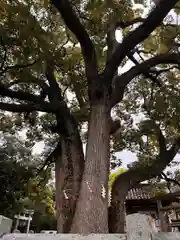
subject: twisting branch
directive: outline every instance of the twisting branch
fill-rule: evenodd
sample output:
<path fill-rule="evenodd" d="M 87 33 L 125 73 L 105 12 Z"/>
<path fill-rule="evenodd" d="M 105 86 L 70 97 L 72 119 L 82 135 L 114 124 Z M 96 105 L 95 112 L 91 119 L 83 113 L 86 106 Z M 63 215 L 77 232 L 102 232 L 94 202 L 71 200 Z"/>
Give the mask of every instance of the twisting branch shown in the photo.
<path fill-rule="evenodd" d="M 72 116 L 65 102 L 61 92 L 61 89 L 58 84 L 55 78 L 54 73 L 54 67 L 53 63 L 49 58 L 46 62 L 46 70 L 45 74 L 50 86 L 49 95 L 48 93 L 49 101 L 50 101 L 52 105 L 57 106 L 59 107 L 59 111 L 56 112 L 56 116 L 57 124 L 56 126 L 52 127 L 52 130 L 57 133 L 59 133 L 63 136 L 67 138 L 68 138 L 69 134 L 69 130 L 67 126 L 68 120 L 69 120 L 73 117 Z"/>
<path fill-rule="evenodd" d="M 41 96 L 35 95 L 30 93 L 26 93 L 26 92 L 20 90 L 16 91 L 6 88 L 3 84 L 0 84 L 0 96 L 7 97 L 11 97 L 9 98 L 16 99 L 26 101 L 37 103 L 42 104 L 40 103 L 44 103 L 44 101 L 43 101 Z"/>
<path fill-rule="evenodd" d="M 51 113 L 55 113 L 59 110 L 58 109 L 57 107 L 45 102 L 41 104 L 12 104 L 8 103 L 0 102 L 0 109 L 5 111 L 16 112 L 28 112 L 38 111 Z"/>
<path fill-rule="evenodd" d="M 25 64 L 18 64 L 4 67 L 6 59 L 7 50 L 5 50 L 5 53 L 3 62 L 0 68 L 0 73 L 1 75 L 5 73 L 10 70 L 16 69 L 17 70 L 29 67 L 34 65 L 37 61 L 38 60 L 34 60 L 33 62 Z"/>
<path fill-rule="evenodd" d="M 118 221 L 122 216 L 118 210 L 122 205 L 120 204 L 123 203 L 124 205 L 125 198 L 127 194 L 129 189 L 136 186 L 139 183 L 146 180 L 159 176 L 162 172 L 173 159 L 177 152 L 177 150 L 175 153 L 173 146 L 171 151 L 175 154 L 167 154 L 168 151 L 162 152 L 160 152 L 158 156 L 153 160 L 152 160 L 151 164 L 147 163 L 147 165 L 141 164 L 135 166 L 130 169 L 126 172 L 117 176 L 117 177 L 113 184 L 111 196 L 112 196 L 111 209 L 111 214 L 110 214 L 113 221 L 112 228 L 112 232 L 114 232 L 118 233 L 122 230 Z M 180 148 L 180 144 L 178 144 L 176 150 Z"/>
<path fill-rule="evenodd" d="M 175 138 L 174 143 L 172 146 L 167 152 L 168 157 L 173 159 L 175 157 L 179 150 L 180 146 L 180 137 L 176 137 L 178 138 Z"/>
<path fill-rule="evenodd" d="M 107 63 L 104 72 L 104 77 L 109 80 L 110 82 L 113 77 L 117 69 L 121 62 L 127 54 L 129 52 L 141 42 L 143 41 L 160 25 L 164 18 L 168 13 L 174 6 L 178 1 L 179 0 L 170 0 L 172 1 L 167 0 L 163 0 L 153 9 L 149 15 L 138 28 L 131 32 L 124 38 L 123 42 L 119 45 L 109 61 Z"/>
<path fill-rule="evenodd" d="M 154 127 L 156 134 L 159 145 L 160 153 L 163 152 L 163 155 L 166 150 L 166 140 L 160 128 L 160 126 L 158 126 L 154 121 Z"/>
<path fill-rule="evenodd" d="M 38 60 L 34 60 L 33 62 L 25 64 L 18 64 L 10 66 L 6 66 L 3 70 L 2 68 L 1 74 L 4 73 L 9 70 L 16 69 L 20 69 L 29 67 L 34 65 L 37 61 Z"/>
<path fill-rule="evenodd" d="M 151 111 L 148 105 L 148 103 L 147 105 L 144 101 L 144 108 L 146 111 L 149 117 L 152 121 L 154 128 L 157 138 L 158 144 L 159 142 L 159 145 L 160 157 L 162 153 L 163 155 L 165 151 L 166 153 L 167 148 L 166 150 L 166 140 L 163 134 L 159 125 L 157 124 L 156 124 L 155 120 L 152 116 Z"/>
<path fill-rule="evenodd" d="M 81 23 L 71 5 L 68 0 L 51 0 L 52 4 L 58 9 L 62 16 L 68 28 L 74 33 L 78 40 L 81 46 L 83 57 L 85 62 L 87 78 L 90 85 L 92 84 L 92 82 L 96 80 L 98 75 L 98 69 L 95 51 L 93 44 L 87 32 Z"/>
<path fill-rule="evenodd" d="M 60 157 L 61 151 L 61 142 L 60 139 L 57 145 L 54 149 L 46 159 L 41 168 L 37 170 L 37 172 L 36 176 L 37 176 L 43 171 L 46 166 L 48 167 L 49 166 L 54 163 L 55 163 L 55 159 L 57 156 L 58 154 Z"/>
<path fill-rule="evenodd" d="M 149 54 L 153 56 L 154 58 L 155 55 L 152 49 L 148 51 L 147 51 L 143 49 L 141 49 L 135 48 L 135 51 L 140 55 L 141 53 L 145 55 L 149 55 Z M 143 58 L 142 57 L 142 56 L 139 57 Z M 145 60 L 143 59 L 142 59 L 143 61 Z"/>
<path fill-rule="evenodd" d="M 121 21 L 122 22 L 117 22 L 116 24 L 116 28 L 118 28 L 118 27 L 123 29 L 128 27 L 132 25 L 137 23 L 141 23 L 144 22 L 145 19 L 138 17 L 140 18 L 136 18 L 130 21 L 123 22 Z"/>
<path fill-rule="evenodd" d="M 46 77 L 49 83 L 50 88 L 49 93 L 49 100 L 52 102 L 50 103 L 56 104 L 60 104 L 58 103 L 63 102 L 63 98 L 61 92 L 61 90 L 55 78 L 54 73 L 54 67 L 53 63 L 50 59 L 46 61 L 45 72 Z"/>
<path fill-rule="evenodd" d="M 145 77 L 151 79 L 154 83 L 158 83 L 157 84 L 160 88 L 161 84 L 158 80 L 156 76 L 155 78 L 150 72 L 149 74 L 149 70 L 148 67 L 145 66 L 143 70 L 142 68 L 142 73 Z M 136 65 L 139 66 L 140 63 L 137 61 L 131 53 L 128 53 L 127 55 L 130 60 Z"/>
<path fill-rule="evenodd" d="M 115 32 L 117 28 L 119 28 L 123 29 L 132 25 L 136 23 L 140 23 L 144 21 L 144 19 L 142 18 L 137 18 L 130 21 L 126 22 L 118 22 L 115 24 L 110 24 L 110 25 L 107 32 L 107 38 L 106 40 L 108 49 L 107 50 L 107 61 L 109 61 L 111 59 L 112 55 L 115 51 L 119 43 L 117 41 L 115 37 Z"/>
<path fill-rule="evenodd" d="M 152 69 L 151 68 L 151 73 L 153 73 L 157 76 L 163 73 L 165 73 L 171 70 L 175 69 L 179 69 L 180 71 L 180 66 L 176 65 L 178 66 L 175 65 L 173 66 L 172 66 L 168 68 L 160 70 Z"/>
<path fill-rule="evenodd" d="M 113 23 L 110 27 L 109 25 L 109 30 L 108 28 L 106 43 L 107 41 L 107 62 L 110 58 L 111 60 L 112 55 L 116 48 L 118 44 L 118 42 L 116 40 L 115 35 L 115 31 L 116 29 Z"/>
<path fill-rule="evenodd" d="M 14 100 L 14 99 L 26 102 L 28 103 L 17 104 L 13 104 L 2 102 L 0 102 L 0 109 L 3 110 L 15 112 L 26 112 L 39 111 L 53 113 L 57 112 L 59 107 L 58 105 L 54 105 L 43 100 L 42 96 L 40 95 L 35 95 L 30 93 L 26 93 L 26 92 L 20 90 L 16 91 L 9 89 L 2 84 L 0 84 L 0 96 L 3 97 L 8 97 Z"/>
<path fill-rule="evenodd" d="M 180 53 L 167 53 L 165 54 L 161 54 L 145 61 L 142 63 L 131 68 L 130 70 L 123 74 L 119 76 L 116 76 L 114 80 L 112 81 L 114 82 L 113 91 L 114 91 L 111 102 L 112 107 L 120 101 L 123 97 L 124 90 L 129 83 L 136 77 L 145 71 L 150 70 L 150 68 L 156 66 L 156 65 L 165 63 L 170 64 L 179 64 L 180 62 Z"/>
<path fill-rule="evenodd" d="M 44 83 L 46 82 L 40 79 L 36 79 L 36 78 L 34 79 L 32 81 L 32 78 L 30 82 L 28 82 L 25 80 L 20 80 L 22 81 L 17 80 L 13 81 L 8 84 L 8 87 L 13 87 L 11 86 L 18 84 L 16 85 L 25 84 L 34 84 L 38 86 L 42 89 L 43 95 L 43 97 L 41 93 L 40 95 L 41 99 L 43 99 L 47 96 L 49 91 L 49 87 L 48 84 Z"/>
<path fill-rule="evenodd" d="M 179 150 L 180 146 L 180 137 L 176 137 L 174 140 L 174 142 L 169 150 L 167 150 L 166 145 L 166 140 L 161 130 L 159 125 L 156 124 L 155 120 L 152 116 L 151 111 L 149 108 L 148 104 L 144 103 L 144 108 L 149 116 L 149 117 L 153 122 L 154 128 L 156 132 L 157 138 L 159 145 L 160 152 L 159 156 L 162 158 L 166 152 L 167 158 L 172 159 L 173 159 Z"/>
<path fill-rule="evenodd" d="M 54 91 L 56 95 L 59 95 L 60 90 L 61 91 L 56 80 L 54 76 L 54 67 L 53 63 L 50 59 L 46 61 L 45 71 L 46 77 L 49 83 L 49 85 L 52 91 Z"/>
<path fill-rule="evenodd" d="M 177 181 L 177 180 L 167 177 L 165 173 L 162 172 L 161 174 L 161 178 L 167 181 L 167 182 L 171 182 L 178 186 L 180 186 L 180 182 Z"/>

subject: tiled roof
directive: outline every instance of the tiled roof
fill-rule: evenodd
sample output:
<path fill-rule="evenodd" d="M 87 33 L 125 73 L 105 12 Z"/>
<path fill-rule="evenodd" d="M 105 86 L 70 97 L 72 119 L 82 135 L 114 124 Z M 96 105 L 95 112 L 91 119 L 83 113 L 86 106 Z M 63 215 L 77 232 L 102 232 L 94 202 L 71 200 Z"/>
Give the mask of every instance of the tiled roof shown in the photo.
<path fill-rule="evenodd" d="M 126 197 L 126 200 L 147 200 L 152 198 L 153 196 L 150 185 L 148 184 L 138 184 L 140 185 L 135 188 L 132 188 L 132 189 L 128 191 L 128 193 Z M 109 192 L 109 206 L 111 203 L 111 192 Z"/>
<path fill-rule="evenodd" d="M 151 192 L 143 189 L 143 187 L 138 187 L 140 188 L 136 187 L 138 188 L 134 188 L 130 190 L 129 190 L 127 195 L 126 200 L 134 200 L 147 199 L 151 199 L 152 197 L 152 196 Z"/>

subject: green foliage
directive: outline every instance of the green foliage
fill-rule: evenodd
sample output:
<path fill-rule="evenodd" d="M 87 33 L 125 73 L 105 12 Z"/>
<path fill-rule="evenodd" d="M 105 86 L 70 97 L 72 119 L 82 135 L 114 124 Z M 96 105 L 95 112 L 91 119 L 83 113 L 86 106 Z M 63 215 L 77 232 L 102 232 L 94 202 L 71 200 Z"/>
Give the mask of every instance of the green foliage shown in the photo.
<path fill-rule="evenodd" d="M 2 143 L 0 151 L 0 195 L 1 193 L 0 200 L 1 198 L 0 205 L 0 213 L 8 217 L 11 217 L 21 209 L 20 198 L 26 194 L 26 190 L 29 179 L 33 177 L 34 168 L 29 164 L 27 164 L 27 155 L 28 149 L 19 141 L 12 136 L 4 136 L 7 138 L 3 139 L 1 136 L 1 143 Z M 24 158 L 24 161 L 21 160 Z"/>
<path fill-rule="evenodd" d="M 70 111 L 78 124 L 80 131 L 83 132 L 83 124 L 88 122 L 89 112 L 88 92 L 84 64 L 80 48 L 75 37 L 65 26 L 59 13 L 51 6 L 47 0 L 40 0 L 36 1 L 30 0 L 21 1 L 15 0 L 11 4 L 6 0 L 2 0 L 0 4 L 0 34 L 1 38 L 0 51 L 0 82 L 13 89 L 36 94 L 40 94 L 43 98 L 43 89 L 38 83 L 39 81 L 47 82 L 46 76 L 44 70 L 45 61 L 50 59 L 55 64 L 55 76 L 57 81 L 61 88 L 65 100 L 68 104 Z M 121 127 L 118 135 L 112 137 L 112 152 L 128 149 L 136 153 L 138 157 L 138 163 L 143 164 L 151 163 L 152 159 L 156 157 L 159 151 L 158 143 L 152 122 L 154 121 L 161 127 L 169 145 L 172 144 L 175 136 L 179 136 L 180 108 L 176 101 L 179 99 L 179 89 L 174 89 L 179 83 L 179 70 L 172 69 L 156 76 L 161 83 L 161 88 L 143 76 L 140 76 L 130 83 L 125 91 L 123 101 L 115 106 L 113 110 L 115 114 L 121 121 Z M 83 1 L 72 1 L 74 9 L 80 20 L 89 34 L 94 44 L 97 55 L 99 70 L 102 71 L 106 61 L 106 35 L 110 25 L 119 22 L 128 22 L 142 15 L 142 10 L 133 8 L 132 1 L 115 1 L 111 0 L 101 1 Z M 26 146 L 33 147 L 36 142 L 43 140 L 46 145 L 43 155 L 40 160 L 44 160 L 45 156 L 51 151 L 57 142 L 58 135 L 51 132 L 51 127 L 57 123 L 54 115 L 46 113 L 42 115 L 38 113 L 22 114 L 8 114 L 2 111 L 0 117 L 1 123 L 0 127 L 3 132 L 17 133 L 20 130 L 26 130 Z M 178 47 L 174 45 L 172 50 L 169 49 L 176 41 L 179 42 L 179 25 L 175 24 L 169 20 L 160 26 L 142 43 L 138 46 L 141 53 L 141 58 L 137 53 L 139 62 L 143 62 L 142 58 L 146 59 L 160 53 L 164 53 L 169 51 L 178 52 Z M 39 179 L 31 179 L 28 185 L 29 190 L 25 200 L 29 201 L 26 207 L 37 207 L 42 209 L 43 214 L 53 214 L 53 206 L 51 193 L 47 187 L 35 187 Z M 122 30 L 123 36 L 130 32 L 134 26 Z M 17 64 L 30 64 L 30 66 L 17 68 L 11 67 Z M 156 70 L 161 70 L 165 67 L 171 67 L 171 65 L 166 65 L 160 64 Z M 110 187 L 117 175 L 113 173 L 115 175 L 110 176 Z M 150 112 L 150 116 L 144 108 L 144 103 L 148 103 L 148 107 Z M 126 57 L 119 68 L 121 68 L 127 64 L 128 59 Z M 67 93 L 72 93 L 73 97 L 69 101 Z M 12 149 L 12 151 L 16 159 L 20 156 Z M 12 102 L 24 103 L 25 102 L 11 99 Z M 137 3 L 143 3 L 146 7 L 146 1 L 137 1 Z M 133 120 L 139 115 L 138 123 Z M 27 152 L 26 159 L 30 156 Z M 7 169 L 11 169 L 10 164 Z M 16 175 L 14 171 L 11 175 Z M 122 173 L 120 169 L 118 174 Z M 43 203 L 47 201 L 48 205 Z"/>
<path fill-rule="evenodd" d="M 51 188 L 47 186 L 48 182 L 50 178 L 46 172 L 45 180 L 43 176 L 43 180 L 42 182 L 42 177 L 33 178 L 28 181 L 27 188 L 27 196 L 26 198 L 21 200 L 22 204 L 23 204 L 24 208 L 28 208 L 33 209 L 36 211 L 39 211 L 47 214 L 54 215 L 54 209 L 53 192 Z M 50 175 L 50 170 L 49 173 Z"/>
<path fill-rule="evenodd" d="M 42 170 L 40 174 L 37 177 L 37 168 L 39 169 L 41 166 L 40 162 L 37 158 L 35 162 L 35 160 L 31 153 L 30 149 L 26 147 L 22 141 L 18 138 L 9 134 L 5 133 L 2 135 L 1 133 L 0 160 L 0 199 L 1 197 L 0 206 L 0 214 L 8 217 L 13 218 L 16 213 L 23 212 L 23 209 L 33 209 L 35 212 L 32 223 L 32 228 L 37 232 L 44 229 L 47 227 L 50 229 L 56 229 L 56 223 L 54 206 L 53 195 L 53 190 L 48 184 L 51 177 L 51 169 L 49 168 Z"/>
<path fill-rule="evenodd" d="M 163 173 L 159 176 L 155 178 L 150 180 L 149 183 L 151 184 L 152 188 L 152 193 L 155 195 L 160 195 L 165 194 L 171 192 L 179 191 L 180 187 L 180 173 L 179 169 L 174 170 L 169 170 Z M 180 163 L 176 163 L 177 168 L 178 168 L 179 164 Z"/>
<path fill-rule="evenodd" d="M 113 183 L 117 177 L 119 175 L 125 172 L 126 172 L 126 170 L 122 168 L 119 168 L 119 169 L 110 173 L 109 177 L 108 188 L 111 189 L 111 188 L 113 184 Z"/>
<path fill-rule="evenodd" d="M 56 230 L 57 226 L 56 219 L 54 215 L 46 214 L 42 213 L 44 212 L 36 211 L 33 216 L 33 218 L 31 224 L 31 230 L 32 230 L 37 233 L 41 232 L 43 230 Z"/>
<path fill-rule="evenodd" d="M 31 228 L 33 230 L 36 232 L 40 232 L 41 230 L 50 229 L 56 229 L 56 219 L 54 205 L 54 192 L 53 190 L 48 184 L 50 176 L 49 177 L 46 170 L 46 176 L 42 178 L 42 174 L 39 176 L 35 178 L 30 179 L 28 182 L 26 192 L 26 197 L 20 200 L 22 210 L 23 209 L 30 209 L 35 211 L 33 217 Z M 51 173 L 49 170 L 49 175 L 51 175 Z"/>
<path fill-rule="evenodd" d="M 165 182 L 158 182 L 160 183 L 156 183 L 152 185 L 152 194 L 155 196 L 166 194 L 167 194 L 168 190 L 167 192 L 167 186 Z"/>
<path fill-rule="evenodd" d="M 56 67 L 55 76 L 70 107 L 71 111 L 80 127 L 83 123 L 87 122 L 89 113 L 87 83 L 86 82 L 85 71 L 80 48 L 77 44 L 77 40 L 69 30 L 65 28 L 62 19 L 55 9 L 46 0 L 32 1 L 27 0 L 22 2 L 17 0 L 10 4 L 6 0 L 2 0 L 0 6 L 2 12 L 0 30 L 4 46 L 8 51 L 5 66 L 16 64 L 26 64 L 35 60 L 35 64 L 27 68 L 19 69 L 11 69 L 1 74 L 2 82 L 9 84 L 15 81 L 22 84 L 12 85 L 17 89 L 21 89 L 29 92 L 40 93 L 42 89 L 37 85 L 38 79 L 45 80 L 44 67 L 44 59 L 51 57 Z M 133 19 L 142 15 L 138 9 L 134 10 L 132 3 L 127 1 L 107 1 L 88 1 L 82 5 L 82 1 L 73 1 L 74 9 L 91 37 L 95 46 L 100 70 L 102 70 L 104 66 L 106 55 L 106 34 L 110 23 L 131 21 Z M 131 83 L 125 93 L 125 97 L 121 104 L 116 106 L 115 111 L 118 117 L 123 121 L 121 134 L 118 140 L 113 138 L 114 144 L 114 148 L 120 150 L 127 148 L 133 151 L 139 151 L 139 144 L 142 145 L 142 135 L 139 130 L 135 129 L 132 120 L 132 114 L 145 114 L 139 103 L 143 100 L 144 96 L 151 96 L 151 82 L 140 77 L 138 81 Z M 27 133 L 27 138 L 30 140 L 28 144 L 34 145 L 36 141 L 44 139 L 47 144 L 49 139 L 56 139 L 56 135 L 53 135 L 48 127 L 57 123 L 55 117 L 49 114 L 39 115 L 34 116 L 34 124 L 24 123 L 24 118 L 23 114 L 17 114 L 17 120 L 13 119 L 13 124 L 11 123 L 9 129 L 17 130 L 17 124 L 21 129 L 26 127 Z M 179 30 L 179 26 L 168 20 L 166 25 L 163 25 L 156 29 L 152 35 L 140 45 L 140 50 L 144 51 L 143 58 L 153 54 L 165 52 L 170 46 L 178 35 Z M 152 109 L 153 116 L 156 120 L 164 122 L 164 117 L 175 126 L 179 122 L 177 105 L 175 101 L 179 95 L 170 96 L 166 89 L 159 89 L 155 86 L 154 102 Z M 178 83 L 178 77 L 175 77 L 175 71 L 173 70 L 161 75 L 162 82 L 169 86 Z M 70 102 L 67 98 L 67 92 L 71 92 L 75 95 Z M 129 27 L 122 34 L 126 34 L 133 29 Z M 168 126 L 167 131 L 173 132 L 176 130 Z M 1 45 L 1 54 L 3 57 L 5 49 Z M 130 120 L 126 119 L 127 111 L 130 116 Z M 146 6 L 146 1 L 136 1 L 142 3 Z M 127 64 L 127 59 L 125 59 L 123 64 Z M 173 117 L 166 117 L 173 114 Z M 2 56 L 0 61 L 4 61 Z"/>

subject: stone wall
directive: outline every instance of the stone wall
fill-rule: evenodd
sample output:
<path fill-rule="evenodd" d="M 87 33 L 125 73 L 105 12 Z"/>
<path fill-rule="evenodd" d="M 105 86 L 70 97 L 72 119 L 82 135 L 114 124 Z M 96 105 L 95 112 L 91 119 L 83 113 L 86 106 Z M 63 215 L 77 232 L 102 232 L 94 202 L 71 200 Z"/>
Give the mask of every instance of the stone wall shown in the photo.
<path fill-rule="evenodd" d="M 126 220 L 127 226 L 127 234 L 93 234 L 89 235 L 67 234 L 7 234 L 1 237 L 1 240 L 180 240 L 180 233 L 157 233 L 157 232 L 152 226 L 151 221 L 149 221 L 149 219 L 147 215 L 141 214 L 131 214 L 133 215 L 128 215 Z"/>
<path fill-rule="evenodd" d="M 0 215 L 0 236 L 5 233 L 10 233 L 11 232 L 12 222 L 13 222 L 12 219 L 10 219 L 4 216 Z"/>

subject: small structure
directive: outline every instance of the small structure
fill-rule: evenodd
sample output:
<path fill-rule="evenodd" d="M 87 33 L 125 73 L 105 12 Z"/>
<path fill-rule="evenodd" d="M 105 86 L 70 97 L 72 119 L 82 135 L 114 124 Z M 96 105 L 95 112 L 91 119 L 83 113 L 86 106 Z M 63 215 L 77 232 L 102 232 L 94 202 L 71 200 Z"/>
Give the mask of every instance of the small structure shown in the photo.
<path fill-rule="evenodd" d="M 161 228 L 163 232 L 170 231 L 168 232 L 176 231 L 180 231 L 180 191 L 178 191 L 171 193 L 158 196 L 155 197 L 155 198 L 157 202 L 159 216 Z M 169 201 L 169 204 L 166 204 L 165 206 L 164 202 L 166 202 Z M 166 218 L 167 220 L 164 219 Z"/>
<path fill-rule="evenodd" d="M 175 192 L 173 193 L 163 194 L 156 196 L 152 193 L 152 189 L 151 185 L 147 184 L 140 184 L 128 191 L 124 205 L 124 214 L 127 215 L 136 213 L 145 214 L 151 216 L 155 220 L 155 224 L 158 231 L 165 232 L 178 231 L 180 227 L 180 191 Z M 109 199 L 109 207 L 111 207 L 111 202 Z M 173 207 L 175 203 L 176 207 L 173 208 Z"/>
<path fill-rule="evenodd" d="M 130 190 L 127 195 L 125 204 L 126 210 L 126 214 L 140 213 L 150 215 L 156 220 L 156 227 L 160 230 L 158 231 L 166 232 L 170 232 L 176 230 L 173 228 L 179 229 L 180 231 L 180 191 L 175 192 L 173 193 L 163 194 L 156 196 L 153 195 L 151 190 L 151 186 L 148 184 L 139 184 L 137 187 Z"/>
<path fill-rule="evenodd" d="M 27 226 L 26 229 L 26 233 L 29 233 L 30 226 L 31 220 L 32 222 L 32 217 L 34 213 L 34 210 L 28 210 L 26 208 L 22 214 L 18 214 L 13 217 L 17 220 L 16 221 L 14 230 L 15 232 L 18 228 L 19 224 L 23 223 L 24 224 Z"/>

